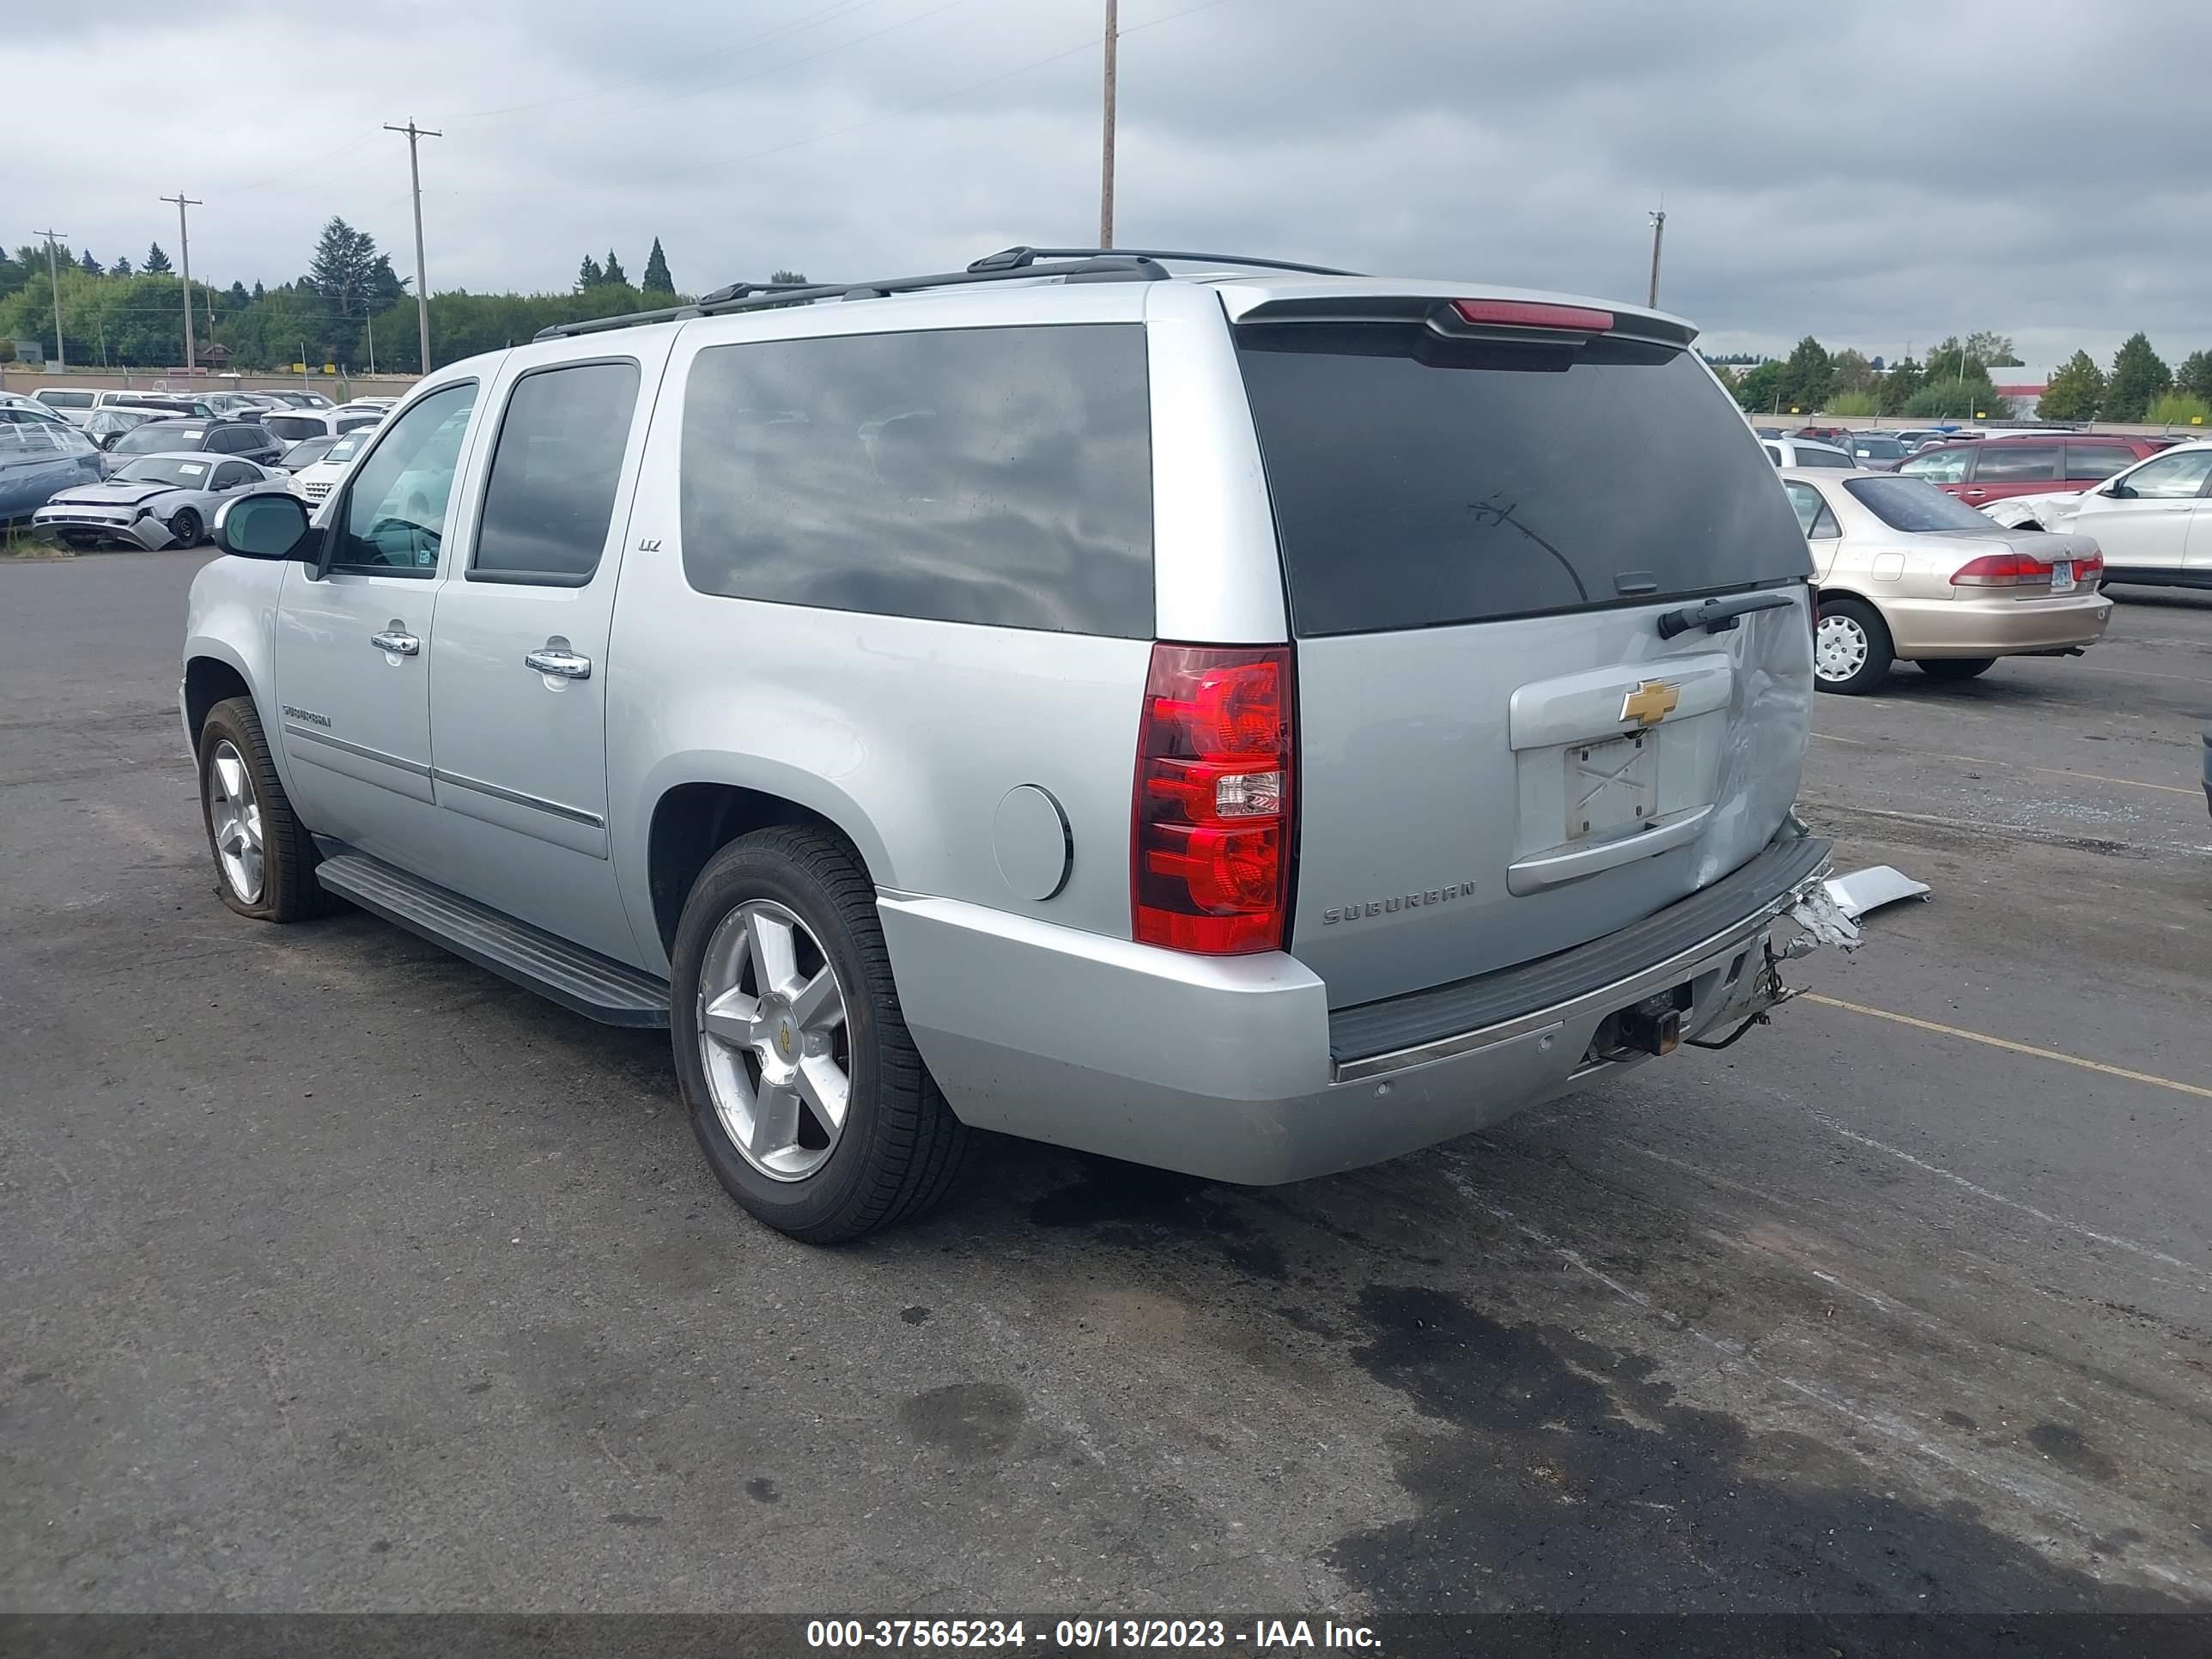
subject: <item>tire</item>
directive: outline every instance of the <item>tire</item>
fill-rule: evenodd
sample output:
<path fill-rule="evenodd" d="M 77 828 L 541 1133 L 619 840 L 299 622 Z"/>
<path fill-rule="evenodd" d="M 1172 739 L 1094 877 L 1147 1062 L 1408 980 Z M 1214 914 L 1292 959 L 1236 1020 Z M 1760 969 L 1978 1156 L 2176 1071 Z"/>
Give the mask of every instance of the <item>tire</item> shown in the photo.
<path fill-rule="evenodd" d="M 800 1241 L 826 1245 L 915 1218 L 942 1200 L 957 1182 L 973 1140 L 929 1075 L 904 1024 L 869 878 L 844 842 L 817 830 L 787 824 L 748 834 L 718 852 L 695 882 L 678 926 L 672 957 L 672 1036 L 679 1086 L 707 1162 L 726 1191 L 757 1219 Z M 789 987 L 817 988 L 823 972 L 830 973 L 842 1017 L 826 1025 Z M 817 1097 L 833 1097 L 839 1072 L 846 1081 L 842 1117 L 833 1129 Z M 788 949 L 790 969 L 763 981 L 757 962 Z M 754 941 L 780 927 L 789 930 L 781 945 Z"/>
<path fill-rule="evenodd" d="M 1855 696 L 1870 693 L 1886 677 L 1894 659 L 1891 635 L 1878 611 L 1863 601 L 1850 597 L 1822 598 L 1814 652 L 1815 686 L 1821 691 Z"/>
<path fill-rule="evenodd" d="M 177 545 L 185 548 L 197 547 L 204 537 L 204 526 L 198 510 L 184 507 L 168 522 L 169 528 Z"/>
<path fill-rule="evenodd" d="M 1917 665 L 1923 673 L 1936 679 L 1948 681 L 1964 681 L 1978 677 L 1993 666 L 1997 659 L 1994 658 L 1972 659 L 1935 659 L 1920 660 Z"/>
<path fill-rule="evenodd" d="M 287 923 L 323 913 L 331 902 L 314 879 L 318 856 L 310 834 L 294 812 L 274 768 L 255 707 L 250 697 L 225 700 L 210 710 L 202 729 L 198 767 L 203 816 L 221 895 L 228 906 L 242 916 Z M 232 832 L 241 781 L 254 813 L 252 824 Z M 258 856 L 258 871 L 246 850 L 250 847 Z"/>

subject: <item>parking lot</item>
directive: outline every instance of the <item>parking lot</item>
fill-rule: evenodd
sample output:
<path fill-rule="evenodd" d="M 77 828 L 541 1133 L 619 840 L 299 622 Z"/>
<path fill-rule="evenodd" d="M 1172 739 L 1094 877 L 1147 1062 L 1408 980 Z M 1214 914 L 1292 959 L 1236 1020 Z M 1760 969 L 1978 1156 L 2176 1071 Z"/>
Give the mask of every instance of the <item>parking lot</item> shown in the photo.
<path fill-rule="evenodd" d="M 992 1145 L 963 1192 L 921 1225 L 835 1251 L 801 1247 L 754 1224 L 714 1185 L 676 1103 L 665 1036 L 597 1028 L 364 915 L 283 929 L 240 921 L 218 902 L 173 702 L 184 592 L 205 551 L 0 563 L 0 816 L 9 854 L 0 928 L 0 1599 L 16 1609 L 895 1609 L 904 1611 L 2166 1609 L 2212 1595 L 2212 827 L 2197 781 L 2197 726 L 2212 714 L 2212 599 L 2134 592 L 2087 659 L 2010 661 L 1963 684 L 1901 670 L 1876 697 L 1820 699 L 1802 811 L 1850 866 L 1894 863 L 1935 893 L 1870 917 L 1863 951 L 1793 966 L 1812 994 L 1726 1054 L 1684 1053 L 1485 1134 L 1367 1171 L 1280 1190 L 1227 1190 L 1012 1142 Z"/>

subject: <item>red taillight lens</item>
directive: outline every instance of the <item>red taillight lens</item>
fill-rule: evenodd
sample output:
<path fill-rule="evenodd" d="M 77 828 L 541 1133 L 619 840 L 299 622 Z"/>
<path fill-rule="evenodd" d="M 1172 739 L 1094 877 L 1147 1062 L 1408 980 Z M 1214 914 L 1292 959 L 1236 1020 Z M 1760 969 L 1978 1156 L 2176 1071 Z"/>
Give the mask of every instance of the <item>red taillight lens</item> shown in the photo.
<path fill-rule="evenodd" d="M 1952 586 L 1993 587 L 2049 585 L 2054 574 L 2052 566 L 2015 553 L 1980 556 L 1961 566 L 1949 579 Z"/>
<path fill-rule="evenodd" d="M 1237 955 L 1281 948 L 1287 912 L 1293 742 L 1289 647 L 1209 647 L 1160 643 L 1153 647 L 1139 728 L 1133 817 L 1132 882 L 1133 933 L 1139 941 L 1195 952 Z"/>
<path fill-rule="evenodd" d="M 1459 299 L 1450 303 L 1463 321 L 1476 325 L 1550 329 L 1585 332 L 1610 331 L 1615 325 L 1614 313 L 1607 310 L 1551 303 L 1496 300 Z"/>
<path fill-rule="evenodd" d="M 2075 573 L 2077 582 L 2087 585 L 2094 585 L 2101 581 L 2106 564 L 2100 551 L 2075 561 Z"/>

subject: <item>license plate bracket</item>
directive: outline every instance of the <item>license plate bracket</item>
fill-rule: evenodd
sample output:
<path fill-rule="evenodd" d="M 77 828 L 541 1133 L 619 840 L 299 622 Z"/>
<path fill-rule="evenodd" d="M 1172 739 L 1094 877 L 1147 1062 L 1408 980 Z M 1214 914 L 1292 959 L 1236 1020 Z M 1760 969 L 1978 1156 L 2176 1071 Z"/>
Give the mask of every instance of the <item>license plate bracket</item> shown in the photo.
<path fill-rule="evenodd" d="M 1658 732 L 1641 731 L 1614 738 L 1571 744 L 1563 750 L 1566 772 L 1564 843 L 1600 841 L 1647 827 L 1658 816 Z"/>

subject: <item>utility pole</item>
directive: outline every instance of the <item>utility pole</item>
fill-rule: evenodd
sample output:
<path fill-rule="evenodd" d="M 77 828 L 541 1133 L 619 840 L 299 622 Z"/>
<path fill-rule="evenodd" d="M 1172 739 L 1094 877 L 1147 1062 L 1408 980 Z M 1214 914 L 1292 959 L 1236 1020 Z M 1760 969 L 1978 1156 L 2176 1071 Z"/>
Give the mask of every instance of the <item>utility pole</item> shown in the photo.
<path fill-rule="evenodd" d="M 405 127 L 386 124 L 385 130 L 405 133 L 410 143 L 410 188 L 412 192 L 416 253 L 420 356 L 419 371 L 427 375 L 430 368 L 429 319 L 424 258 L 417 144 L 420 137 L 442 137 L 441 131 L 418 128 L 411 117 Z"/>
<path fill-rule="evenodd" d="M 375 368 L 373 309 L 365 307 L 365 316 L 368 335 L 368 347 L 369 374 L 373 379 L 376 374 Z"/>
<path fill-rule="evenodd" d="M 1650 211 L 1650 219 L 1654 233 L 1648 304 L 1650 308 L 1656 309 L 1661 261 L 1662 246 L 1666 214 L 1663 209 Z"/>
<path fill-rule="evenodd" d="M 61 310 L 56 251 L 58 234 L 64 234 L 46 230 L 35 233 L 45 237 L 48 243 L 50 276 L 52 290 L 54 315 L 57 336 L 57 367 L 64 373 L 67 368 L 65 349 L 62 336 Z"/>
<path fill-rule="evenodd" d="M 1118 0 L 1106 0 L 1103 45 L 1103 82 L 1102 167 L 1099 246 L 1110 249 L 1114 245 L 1114 212 L 1118 25 Z"/>
<path fill-rule="evenodd" d="M 179 211 L 179 234 L 184 307 L 185 365 L 188 377 L 197 369 L 194 337 L 194 322 L 190 292 L 191 282 L 186 210 L 189 205 L 204 204 L 195 198 L 188 198 L 180 191 L 178 197 L 159 198 L 177 204 Z"/>

